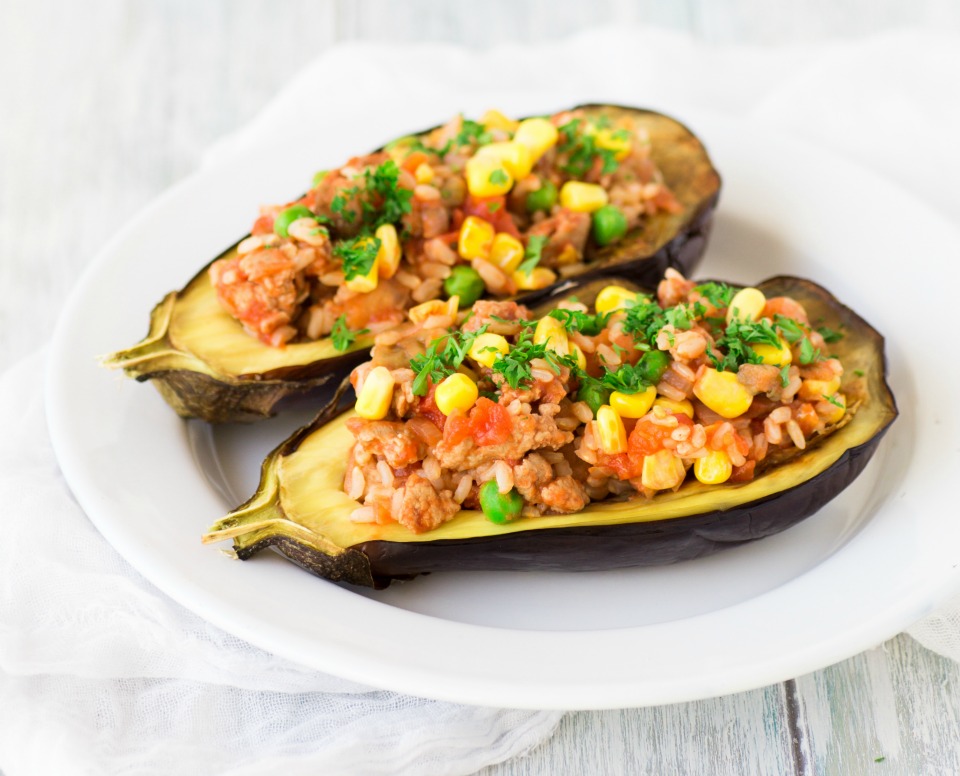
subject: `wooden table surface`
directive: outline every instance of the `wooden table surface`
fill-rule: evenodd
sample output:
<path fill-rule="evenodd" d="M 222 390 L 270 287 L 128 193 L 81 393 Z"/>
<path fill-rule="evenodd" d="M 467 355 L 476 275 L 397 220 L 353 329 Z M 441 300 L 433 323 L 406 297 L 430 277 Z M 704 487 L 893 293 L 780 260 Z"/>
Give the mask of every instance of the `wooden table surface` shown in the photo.
<path fill-rule="evenodd" d="M 252 0 L 89 1 L 0 0 L 0 366 L 40 347 L 50 335 L 59 309 L 87 263 L 121 224 L 174 182 L 196 169 L 205 148 L 216 139 L 252 118 L 288 75 L 339 40 L 403 41 L 442 40 L 478 46 L 509 40 L 543 40 L 566 35 L 599 21 L 648 23 L 688 31 L 711 43 L 779 44 L 860 35 L 908 23 L 960 31 L 960 5 L 946 0 L 908 3 L 892 0 L 779 5 L 752 0 L 690 0 L 680 5 L 647 0 L 595 0 L 591 3 L 493 0 L 480 4 L 437 0 L 291 0 L 281 3 Z M 901 636 L 835 666 L 770 687 L 711 700 L 635 710 L 566 714 L 556 735 L 527 756 L 484 770 L 490 775 L 582 773 L 627 774 L 960 774 L 960 667 Z"/>

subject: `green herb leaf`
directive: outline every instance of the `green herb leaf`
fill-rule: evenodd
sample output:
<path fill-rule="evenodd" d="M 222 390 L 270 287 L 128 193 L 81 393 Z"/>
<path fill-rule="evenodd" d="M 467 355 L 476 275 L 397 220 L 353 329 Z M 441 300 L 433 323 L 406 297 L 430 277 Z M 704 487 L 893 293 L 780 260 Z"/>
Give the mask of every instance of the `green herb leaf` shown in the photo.
<path fill-rule="evenodd" d="M 806 365 L 820 359 L 820 353 L 819 349 L 815 349 L 807 336 L 800 341 L 799 356 L 800 363 Z"/>
<path fill-rule="evenodd" d="M 828 402 L 840 408 L 845 408 L 842 402 L 841 402 L 834 396 L 828 396 L 822 393 L 822 398 Z"/>
<path fill-rule="evenodd" d="M 336 320 L 331 332 L 331 339 L 336 350 L 341 351 L 345 351 L 354 343 L 358 336 L 369 333 L 369 329 L 351 330 L 347 324 L 346 315 L 342 314 Z"/>
<path fill-rule="evenodd" d="M 845 335 L 841 332 L 833 330 L 825 326 L 822 326 L 817 328 L 818 333 L 820 333 L 826 343 L 830 344 L 842 340 Z"/>
<path fill-rule="evenodd" d="M 360 276 L 365 276 L 370 272 L 376 259 L 381 243 L 379 239 L 366 236 L 362 236 L 340 241 L 333 247 L 333 254 L 341 259 L 345 277 L 348 281 Z"/>
<path fill-rule="evenodd" d="M 547 240 L 546 236 L 540 235 L 530 235 L 525 251 L 524 260 L 518 267 L 517 271 L 529 275 L 541 260 L 543 248 Z"/>
<path fill-rule="evenodd" d="M 509 179 L 505 171 L 501 169 L 497 169 L 489 174 L 489 182 L 498 185 L 506 184 Z"/>
<path fill-rule="evenodd" d="M 434 340 L 423 354 L 415 356 L 410 360 L 410 368 L 417 373 L 412 385 L 413 395 L 422 396 L 426 395 L 430 381 L 436 383 L 457 371 L 465 359 L 474 340 L 486 331 L 489 326 L 483 325 L 479 329 L 469 332 L 455 330 L 444 336 Z"/>
<path fill-rule="evenodd" d="M 580 332 L 589 336 L 594 336 L 600 333 L 606 325 L 613 312 L 599 313 L 592 315 L 580 311 L 560 308 L 550 311 L 549 316 L 560 321 L 568 332 Z"/>
<path fill-rule="evenodd" d="M 780 370 L 780 380 L 782 387 L 786 388 L 789 384 L 790 380 L 789 375 L 789 365 L 783 365 Z"/>
<path fill-rule="evenodd" d="M 713 306 L 719 309 L 723 309 L 728 307 L 734 295 L 734 289 L 729 284 L 714 282 L 708 282 L 694 287 L 693 290 L 697 292 L 709 302 Z"/>

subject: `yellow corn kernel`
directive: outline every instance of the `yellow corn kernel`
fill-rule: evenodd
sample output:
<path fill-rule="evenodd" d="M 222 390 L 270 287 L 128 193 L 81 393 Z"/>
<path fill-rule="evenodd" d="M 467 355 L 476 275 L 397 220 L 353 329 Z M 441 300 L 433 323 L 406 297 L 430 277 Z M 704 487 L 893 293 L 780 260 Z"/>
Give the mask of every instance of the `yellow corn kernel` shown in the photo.
<path fill-rule="evenodd" d="M 831 396 L 829 401 L 823 397 L 816 405 L 816 410 L 819 417 L 828 425 L 839 423 L 843 418 L 846 412 L 847 403 L 845 395 L 838 392 Z"/>
<path fill-rule="evenodd" d="M 477 154 L 470 158 L 465 165 L 465 170 L 468 189 L 471 195 L 475 197 L 490 197 L 505 194 L 510 190 L 513 185 L 514 179 L 502 161 L 491 155 Z"/>
<path fill-rule="evenodd" d="M 567 181 L 562 187 L 560 193 L 560 204 L 567 209 L 578 212 L 591 213 L 608 204 L 608 195 L 605 189 L 600 185 L 576 181 Z"/>
<path fill-rule="evenodd" d="M 571 349 L 571 353 L 575 358 L 578 366 L 581 370 L 585 370 L 587 365 L 587 360 L 584 352 L 576 343 L 571 343 L 570 347 Z"/>
<path fill-rule="evenodd" d="M 655 453 L 644 457 L 641 474 L 641 482 L 644 487 L 654 490 L 664 490 L 671 489 L 679 485 L 684 479 L 686 471 L 682 461 L 678 456 L 668 449 L 662 449 Z"/>
<path fill-rule="evenodd" d="M 498 356 L 507 354 L 510 347 L 508 341 L 501 335 L 495 333 L 485 332 L 474 339 L 469 349 L 468 354 L 474 361 L 488 368 L 492 367 Z"/>
<path fill-rule="evenodd" d="M 490 157 L 501 163 L 515 180 L 519 180 L 530 174 L 534 161 L 530 150 L 527 146 L 515 141 L 506 141 L 489 144 L 480 148 L 475 155 L 479 156 Z"/>
<path fill-rule="evenodd" d="M 525 253 L 525 249 L 522 243 L 515 237 L 507 233 L 496 233 L 493 241 L 489 259 L 494 264 L 509 275 L 514 272 L 523 260 Z"/>
<path fill-rule="evenodd" d="M 610 405 L 603 405 L 598 409 L 596 418 L 600 444 L 603 452 L 611 455 L 626 452 L 627 448 L 627 435 L 622 419 Z"/>
<path fill-rule="evenodd" d="M 489 259 L 495 235 L 495 229 L 490 223 L 476 216 L 468 216 L 462 224 L 458 240 L 458 252 L 461 257 L 468 260 L 476 258 Z"/>
<path fill-rule="evenodd" d="M 381 244 L 377 254 L 376 263 L 379 277 L 385 278 L 391 278 L 396 272 L 402 256 L 402 252 L 395 226 L 391 224 L 384 224 L 376 229 L 375 236 Z"/>
<path fill-rule="evenodd" d="M 606 150 L 614 151 L 614 157 L 617 161 L 621 161 L 628 156 L 631 150 L 632 146 L 630 139 L 630 133 L 622 129 L 615 129 L 605 128 L 597 131 L 594 135 L 594 142 L 597 147 Z"/>
<path fill-rule="evenodd" d="M 409 310 L 408 314 L 411 321 L 415 323 L 423 323 L 425 320 L 434 315 L 447 315 L 451 314 L 450 300 L 456 299 L 459 303 L 459 297 L 455 295 L 448 300 L 431 300 L 415 306 Z M 455 315 L 457 307 L 455 307 L 452 314 Z"/>
<path fill-rule="evenodd" d="M 438 408 L 444 415 L 448 415 L 456 409 L 463 411 L 470 409 L 476 402 L 479 394 L 477 385 L 467 374 L 455 373 L 442 380 L 436 387 L 434 400 Z"/>
<path fill-rule="evenodd" d="M 633 418 L 641 418 L 650 411 L 656 397 L 656 387 L 648 386 L 644 391 L 632 394 L 623 393 L 618 391 L 612 392 L 609 399 L 610 405 L 620 417 Z"/>
<path fill-rule="evenodd" d="M 556 266 L 563 266 L 575 263 L 581 261 L 582 255 L 578 249 L 573 245 L 568 242 L 563 248 L 555 260 L 556 262 Z"/>
<path fill-rule="evenodd" d="M 733 319 L 752 322 L 758 320 L 766 304 L 766 298 L 760 290 L 752 287 L 740 289 L 732 298 L 727 311 L 726 322 L 730 323 Z"/>
<path fill-rule="evenodd" d="M 621 286 L 611 285 L 602 289 L 598 294 L 595 300 L 595 306 L 596 312 L 601 314 L 613 312 L 617 310 L 624 309 L 637 299 L 637 293 L 629 290 Z"/>
<path fill-rule="evenodd" d="M 352 291 L 359 293 L 368 293 L 374 290 L 378 284 L 378 261 L 372 261 L 370 270 L 366 274 L 356 276 L 353 278 L 345 281 L 345 286 Z"/>
<path fill-rule="evenodd" d="M 555 282 L 557 277 L 556 273 L 547 268 L 536 266 L 530 273 L 526 273 L 518 271 L 512 272 L 511 277 L 516 284 L 519 290 L 539 290 L 545 288 Z"/>
<path fill-rule="evenodd" d="M 749 345 L 756 355 L 760 356 L 763 364 L 778 366 L 784 366 L 790 364 L 792 360 L 792 352 L 789 344 L 781 338 L 779 346 L 775 346 L 763 343 Z"/>
<path fill-rule="evenodd" d="M 802 383 L 798 393 L 799 398 L 806 401 L 818 401 L 827 396 L 831 396 L 839 390 L 840 384 L 840 377 L 835 377 L 829 380 L 805 379 Z"/>
<path fill-rule="evenodd" d="M 732 465 L 730 457 L 724 450 L 710 450 L 705 457 L 696 459 L 694 463 L 694 475 L 702 484 L 713 485 L 720 484 L 727 481 L 732 473 Z"/>
<path fill-rule="evenodd" d="M 479 122 L 487 129 L 497 129 L 511 132 L 515 132 L 519 126 L 519 122 L 508 117 L 497 109 L 491 109 L 486 111 Z"/>
<path fill-rule="evenodd" d="M 434 178 L 434 170 L 428 163 L 422 163 L 417 166 L 414 173 L 417 183 L 425 185 L 431 183 Z"/>
<path fill-rule="evenodd" d="M 378 366 L 371 370 L 364 381 L 355 405 L 355 411 L 361 417 L 372 420 L 379 420 L 386 416 L 390 408 L 395 384 L 395 380 L 389 369 L 384 366 Z"/>
<path fill-rule="evenodd" d="M 569 340 L 566 330 L 561 322 L 555 318 L 547 316 L 538 321 L 534 330 L 533 341 L 534 345 L 545 344 L 551 350 L 560 355 L 568 355 L 570 351 Z"/>
<path fill-rule="evenodd" d="M 725 371 L 721 372 L 708 367 L 694 385 L 693 392 L 707 407 L 723 417 L 728 419 L 738 417 L 748 410 L 752 403 L 753 397 L 746 387 L 739 382 L 735 373 Z"/>
<path fill-rule="evenodd" d="M 689 400 L 676 401 L 668 399 L 664 397 L 657 397 L 652 405 L 662 407 L 668 414 L 685 414 L 692 419 L 694 418 L 694 409 L 692 404 Z"/>
<path fill-rule="evenodd" d="M 530 149 L 534 164 L 548 150 L 557 143 L 559 135 L 557 128 L 548 120 L 541 118 L 530 118 L 520 122 L 513 138 L 515 142 L 523 144 Z"/>

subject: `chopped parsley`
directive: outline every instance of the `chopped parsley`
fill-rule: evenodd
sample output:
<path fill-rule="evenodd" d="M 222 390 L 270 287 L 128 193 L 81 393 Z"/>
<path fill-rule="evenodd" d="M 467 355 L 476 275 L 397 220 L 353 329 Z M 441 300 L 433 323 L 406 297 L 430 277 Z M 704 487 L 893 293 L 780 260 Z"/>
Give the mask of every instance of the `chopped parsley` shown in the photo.
<path fill-rule="evenodd" d="M 858 377 L 863 377 L 865 373 L 863 370 L 857 369 L 855 370 L 854 371 L 854 375 Z"/>
<path fill-rule="evenodd" d="M 598 380 L 601 385 L 612 390 L 627 394 L 633 394 L 645 391 L 650 384 L 644 377 L 644 370 L 638 365 L 633 365 L 625 362 L 613 371 L 604 365 L 605 374 Z"/>
<path fill-rule="evenodd" d="M 807 335 L 804 329 L 796 320 L 779 314 L 774 314 L 774 323 L 786 340 L 791 344 L 795 343 Z"/>
<path fill-rule="evenodd" d="M 400 169 L 393 160 L 387 160 L 375 168 L 364 170 L 365 191 L 373 201 L 363 200 L 364 222 L 374 229 L 385 224 L 398 222 L 403 215 L 411 211 L 412 191 L 399 186 Z"/>
<path fill-rule="evenodd" d="M 820 350 L 814 348 L 809 338 L 805 337 L 800 341 L 799 356 L 800 363 L 806 365 L 820 359 Z"/>
<path fill-rule="evenodd" d="M 835 396 L 828 396 L 822 393 L 822 398 L 831 404 L 845 410 L 844 404 L 838 400 Z"/>
<path fill-rule="evenodd" d="M 714 307 L 720 309 L 727 308 L 732 300 L 734 293 L 734 288 L 725 283 L 719 282 L 709 282 L 696 286 L 693 290 L 700 294 L 704 298 Z"/>
<path fill-rule="evenodd" d="M 343 195 L 339 193 L 331 200 L 330 211 L 336 215 L 340 216 L 348 223 L 353 223 L 356 218 L 356 213 L 352 210 L 346 209 L 347 200 Z M 352 188 L 344 191 L 350 196 L 354 195 L 358 189 Z"/>
<path fill-rule="evenodd" d="M 475 144 L 479 146 L 489 144 L 493 139 L 492 135 L 486 130 L 483 124 L 469 119 L 463 119 L 461 128 L 454 141 L 454 144 L 460 147 Z"/>
<path fill-rule="evenodd" d="M 429 382 L 437 383 L 457 370 L 465 359 L 474 340 L 488 329 L 486 324 L 475 331 L 467 332 L 456 330 L 443 337 L 434 340 L 423 354 L 415 356 L 410 360 L 410 368 L 417 373 L 412 385 L 413 395 L 422 396 L 427 394 Z"/>
<path fill-rule="evenodd" d="M 559 374 L 561 365 L 566 365 L 572 370 L 578 370 L 576 358 L 569 355 L 560 355 L 548 347 L 548 343 L 533 344 L 532 327 L 523 327 L 516 342 L 507 353 L 493 362 L 492 370 L 500 375 L 515 390 L 523 384 L 532 382 L 532 368 L 529 362 L 537 358 L 545 360 L 552 371 Z"/>
<path fill-rule="evenodd" d="M 597 313 L 593 315 L 576 310 L 559 308 L 550 311 L 549 316 L 560 321 L 568 332 L 581 332 L 588 336 L 594 336 L 600 333 L 612 315 L 612 312 L 604 313 Z"/>
<path fill-rule="evenodd" d="M 789 385 L 790 380 L 789 375 L 789 365 L 783 365 L 780 370 L 780 378 L 781 386 L 785 388 Z"/>
<path fill-rule="evenodd" d="M 597 158 L 602 159 L 601 174 L 611 174 L 619 166 L 613 150 L 598 147 L 594 135 L 587 131 L 587 126 L 582 119 L 576 118 L 559 127 L 560 141 L 557 149 L 565 160 L 558 167 L 576 179 L 582 177 L 592 169 Z"/>
<path fill-rule="evenodd" d="M 716 342 L 717 347 L 725 350 L 726 354 L 721 358 L 708 350 L 708 357 L 718 370 L 736 372 L 742 364 L 762 364 L 762 357 L 758 355 L 750 345 L 755 344 L 764 344 L 779 348 L 780 344 L 778 333 L 768 321 L 742 321 L 735 318 L 728 324 L 724 333 Z M 785 375 L 781 370 L 781 383 Z"/>
<path fill-rule="evenodd" d="M 526 246 L 523 262 L 518 266 L 517 271 L 529 275 L 541 260 L 543 248 L 547 240 L 546 236 L 540 235 L 531 235 Z"/>
<path fill-rule="evenodd" d="M 625 332 L 632 335 L 637 341 L 655 342 L 657 334 L 667 323 L 664 311 L 657 303 L 648 297 L 639 297 L 627 307 L 622 325 Z"/>
<path fill-rule="evenodd" d="M 822 326 L 817 328 L 818 333 L 823 337 L 825 343 L 831 344 L 843 339 L 844 335 L 843 332 L 833 330 L 825 326 Z"/>
<path fill-rule="evenodd" d="M 345 278 L 348 281 L 368 274 L 371 270 L 376 259 L 381 243 L 379 239 L 367 236 L 361 236 L 354 238 L 339 241 L 333 248 L 333 254 L 341 259 Z"/>
<path fill-rule="evenodd" d="M 489 174 L 489 182 L 496 185 L 506 184 L 509 180 L 509 179 L 505 171 L 501 169 L 497 169 Z"/>
<path fill-rule="evenodd" d="M 351 330 L 347 324 L 346 318 L 346 314 L 341 314 L 336 320 L 331 332 L 331 339 L 336 350 L 341 351 L 347 350 L 355 341 L 358 336 L 369 333 L 369 329 Z"/>

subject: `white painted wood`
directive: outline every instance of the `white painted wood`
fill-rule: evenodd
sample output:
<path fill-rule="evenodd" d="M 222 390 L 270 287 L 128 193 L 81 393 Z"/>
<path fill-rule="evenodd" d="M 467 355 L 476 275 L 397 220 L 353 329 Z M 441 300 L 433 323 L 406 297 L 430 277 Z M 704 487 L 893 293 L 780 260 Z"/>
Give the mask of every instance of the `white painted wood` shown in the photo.
<path fill-rule="evenodd" d="M 657 0 L 533 1 L 399 0 L 208 0 L 58 2 L 54 0 L 0 0 L 0 368 L 48 340 L 59 307 L 92 256 L 122 223 L 171 184 L 193 170 L 210 142 L 251 118 L 295 70 L 339 40 L 392 41 L 445 40 L 476 46 L 556 38 L 595 23 L 651 23 L 685 30 L 714 43 L 778 44 L 874 32 L 907 23 L 960 31 L 960 4 L 946 0 L 818 0 L 812 3 L 771 3 L 764 0 Z M 661 708 L 568 714 L 554 738 L 524 758 L 487 769 L 485 774 L 793 774 L 789 700 L 795 698 L 803 774 L 960 774 L 960 667 L 901 637 L 878 649 L 798 680 L 795 687 L 780 685 L 724 698 Z"/>

